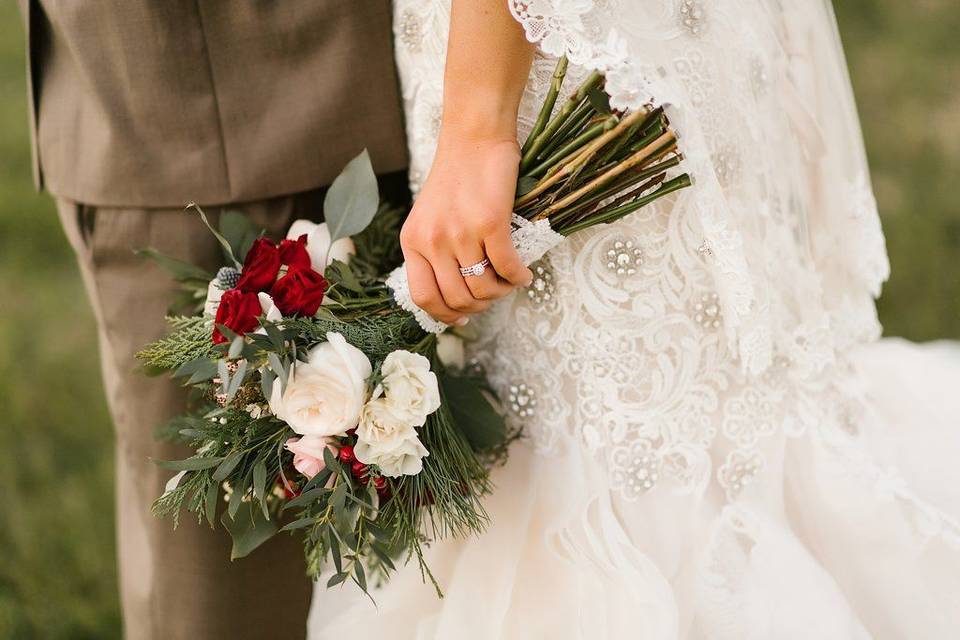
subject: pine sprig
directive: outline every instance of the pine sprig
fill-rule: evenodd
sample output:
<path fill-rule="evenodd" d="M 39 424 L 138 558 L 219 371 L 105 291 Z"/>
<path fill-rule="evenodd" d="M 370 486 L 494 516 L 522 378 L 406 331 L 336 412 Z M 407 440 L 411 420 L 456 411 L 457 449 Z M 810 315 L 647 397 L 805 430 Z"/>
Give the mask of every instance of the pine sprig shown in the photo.
<path fill-rule="evenodd" d="M 173 316 L 166 318 L 172 329 L 168 335 L 148 345 L 136 354 L 137 359 L 141 361 L 148 372 L 156 373 L 175 370 L 185 363 L 214 354 L 211 338 L 212 325 L 209 319 L 199 316 L 192 317 L 184 316 Z"/>

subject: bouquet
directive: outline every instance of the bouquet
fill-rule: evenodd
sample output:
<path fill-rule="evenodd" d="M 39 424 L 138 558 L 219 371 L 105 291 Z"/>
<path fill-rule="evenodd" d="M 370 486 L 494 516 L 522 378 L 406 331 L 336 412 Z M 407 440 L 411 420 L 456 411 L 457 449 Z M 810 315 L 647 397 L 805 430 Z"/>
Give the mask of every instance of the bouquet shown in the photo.
<path fill-rule="evenodd" d="M 281 530 L 302 534 L 308 571 L 313 578 L 332 566 L 328 587 L 350 580 L 367 593 L 369 582 L 386 580 L 398 562 L 416 558 L 424 576 L 440 590 L 424 559 L 424 546 L 431 540 L 482 533 L 487 520 L 481 498 L 490 491 L 489 470 L 506 459 L 509 444 L 521 434 L 507 427 L 481 371 L 462 365 L 460 339 L 411 303 L 398 241 L 405 209 L 380 202 L 370 159 L 365 152 L 350 162 L 325 195 L 323 225 L 298 220 L 280 243 L 267 239 L 239 213 L 224 212 L 216 229 L 198 207 L 194 207 L 222 246 L 227 264 L 215 275 L 147 249 L 143 253 L 167 266 L 183 287 L 168 335 L 139 352 L 148 373 L 169 372 L 191 390 L 191 410 L 168 425 L 167 433 L 186 442 L 193 452 L 187 459 L 157 463 L 175 473 L 154 505 L 155 514 L 178 519 L 182 509 L 225 527 L 233 539 L 233 558 L 243 557 Z M 598 224 L 610 223 L 691 183 L 689 175 L 667 176 L 682 160 L 664 110 L 650 106 L 626 114 L 613 111 L 603 90 L 604 76 L 594 72 L 558 107 L 568 61 L 560 59 L 534 128 L 523 146 L 515 206 L 513 241 L 528 265 L 568 235 Z"/>

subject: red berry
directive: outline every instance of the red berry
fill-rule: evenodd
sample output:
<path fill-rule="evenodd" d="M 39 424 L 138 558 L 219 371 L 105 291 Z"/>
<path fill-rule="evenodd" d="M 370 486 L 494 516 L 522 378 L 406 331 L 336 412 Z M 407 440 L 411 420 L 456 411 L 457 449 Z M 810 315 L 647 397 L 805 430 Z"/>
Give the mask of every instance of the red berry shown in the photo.
<path fill-rule="evenodd" d="M 376 488 L 379 493 L 387 488 L 387 483 L 386 479 L 382 476 L 378 476 L 373 479 L 373 481 Z"/>
<path fill-rule="evenodd" d="M 349 463 L 353 462 L 355 458 L 354 454 L 354 450 L 353 446 L 349 445 L 344 445 L 339 451 L 339 456 L 340 460 L 344 463 Z"/>

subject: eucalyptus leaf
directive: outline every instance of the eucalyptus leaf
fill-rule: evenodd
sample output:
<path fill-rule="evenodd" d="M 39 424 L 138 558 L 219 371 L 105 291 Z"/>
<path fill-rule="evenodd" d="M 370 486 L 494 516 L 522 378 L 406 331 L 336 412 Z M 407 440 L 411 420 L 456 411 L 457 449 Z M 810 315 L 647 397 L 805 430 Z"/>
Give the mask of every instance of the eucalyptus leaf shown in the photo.
<path fill-rule="evenodd" d="M 235 395 L 243 383 L 245 379 L 248 366 L 248 362 L 245 360 L 240 362 L 237 370 L 234 374 L 227 389 L 227 396 L 228 401 L 232 400 Z"/>
<path fill-rule="evenodd" d="M 367 586 L 365 572 L 362 563 L 358 562 L 354 562 L 353 566 L 357 583 L 366 594 Z"/>
<path fill-rule="evenodd" d="M 218 371 L 217 362 L 213 360 L 208 359 L 204 365 L 196 370 L 184 384 L 188 386 L 213 379 L 217 375 Z"/>
<path fill-rule="evenodd" d="M 231 518 L 234 518 L 238 512 L 240 507 L 243 503 L 242 499 L 245 492 L 245 487 L 234 486 L 229 499 L 227 512 Z"/>
<path fill-rule="evenodd" d="M 304 517 L 289 523 L 281 528 L 280 531 L 287 532 L 307 527 L 313 525 L 316 521 L 317 517 Z"/>
<path fill-rule="evenodd" d="M 232 254 L 242 263 L 247 253 L 261 233 L 260 229 L 242 212 L 232 211 L 225 211 L 220 215 L 219 228 L 220 232 L 231 248 Z"/>
<path fill-rule="evenodd" d="M 327 588 L 331 588 L 338 585 L 342 583 L 349 577 L 349 573 L 343 572 L 338 572 L 329 579 L 326 584 Z"/>
<path fill-rule="evenodd" d="M 346 520 L 345 508 L 347 485 L 341 481 L 334 490 L 331 500 L 334 513 L 338 520 L 342 521 Z"/>
<path fill-rule="evenodd" d="M 338 573 L 342 572 L 342 561 L 339 542 L 338 541 L 333 527 L 329 526 L 327 530 L 329 547 L 332 559 L 335 567 Z"/>
<path fill-rule="evenodd" d="M 275 323 L 271 322 L 267 322 L 264 327 L 271 345 L 275 351 L 283 351 L 284 343 L 282 333 Z"/>
<path fill-rule="evenodd" d="M 323 487 L 318 487 L 303 492 L 299 495 L 291 499 L 284 504 L 284 509 L 288 509 L 305 506 L 312 502 L 330 490 Z"/>
<path fill-rule="evenodd" d="M 284 364 L 276 353 L 270 352 L 268 355 L 268 362 L 270 367 L 280 380 L 281 384 L 281 390 L 284 391 L 288 374 Z"/>
<path fill-rule="evenodd" d="M 378 210 L 379 198 L 377 181 L 368 152 L 365 148 L 359 155 L 350 161 L 328 189 L 324 201 L 324 217 L 330 233 L 332 243 L 338 239 L 355 235 L 367 227 Z"/>
<path fill-rule="evenodd" d="M 324 487 L 329 479 L 333 472 L 328 469 L 324 469 L 308 481 L 301 491 L 305 492 L 318 487 Z"/>
<path fill-rule="evenodd" d="M 208 487 L 205 499 L 205 515 L 211 527 L 215 527 L 215 522 L 217 502 L 219 495 L 219 484 L 213 481 Z"/>
<path fill-rule="evenodd" d="M 215 376 L 217 371 L 217 362 L 206 357 L 201 357 L 186 362 L 176 369 L 173 375 L 174 378 L 183 377 L 189 377 L 191 381 L 200 376 L 210 376 L 204 379 Z"/>
<path fill-rule="evenodd" d="M 260 368 L 261 380 L 261 390 L 264 396 L 268 401 L 272 396 L 272 392 L 273 386 L 276 376 L 270 369 L 265 366 Z"/>
<path fill-rule="evenodd" d="M 231 560 L 239 559 L 246 556 L 278 532 L 275 522 L 265 517 L 259 510 L 254 508 L 252 502 L 242 502 L 236 513 L 232 519 L 227 512 L 221 516 L 221 522 L 230 534 L 233 540 L 233 546 L 231 554 Z"/>
<path fill-rule="evenodd" d="M 259 501 L 264 502 L 267 482 L 267 475 L 265 461 L 261 458 L 255 465 L 253 471 L 253 487 L 254 495 Z"/>
<path fill-rule="evenodd" d="M 386 549 L 381 543 L 374 542 L 370 544 L 375 554 L 380 561 L 391 570 L 395 570 L 395 566 Z"/>
<path fill-rule="evenodd" d="M 474 449 L 481 451 L 491 450 L 504 442 L 507 436 L 507 429 L 504 419 L 493 407 L 476 380 L 445 374 L 441 379 L 444 402 L 448 407 L 456 425 L 464 434 Z"/>
<path fill-rule="evenodd" d="M 242 336 L 238 336 L 231 342 L 227 357 L 232 360 L 237 358 L 242 351 L 245 341 Z"/>
<path fill-rule="evenodd" d="M 237 466 L 243 458 L 243 454 L 240 452 L 236 452 L 227 457 L 217 468 L 214 472 L 211 477 L 215 481 L 220 482 L 224 481 Z"/>
<path fill-rule="evenodd" d="M 231 377 L 225 360 L 219 360 L 217 363 L 218 372 L 221 388 L 220 392 L 226 394 L 228 393 L 228 389 Z"/>

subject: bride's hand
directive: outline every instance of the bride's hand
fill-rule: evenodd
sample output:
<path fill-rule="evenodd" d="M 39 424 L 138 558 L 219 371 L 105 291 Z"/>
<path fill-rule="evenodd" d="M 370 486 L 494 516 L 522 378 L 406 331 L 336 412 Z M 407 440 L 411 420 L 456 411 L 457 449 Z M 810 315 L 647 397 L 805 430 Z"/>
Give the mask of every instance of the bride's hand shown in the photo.
<path fill-rule="evenodd" d="M 510 225 L 520 154 L 516 141 L 505 136 L 489 137 L 456 132 L 444 127 L 431 171 L 400 234 L 412 300 L 436 319 L 448 324 L 461 325 L 467 323 L 467 315 L 485 310 L 493 301 L 506 295 L 516 286 L 526 286 L 532 281 L 532 273 L 521 261 L 511 241 Z M 486 257 L 491 263 L 481 276 L 463 276 L 458 269 L 481 262 Z"/>

